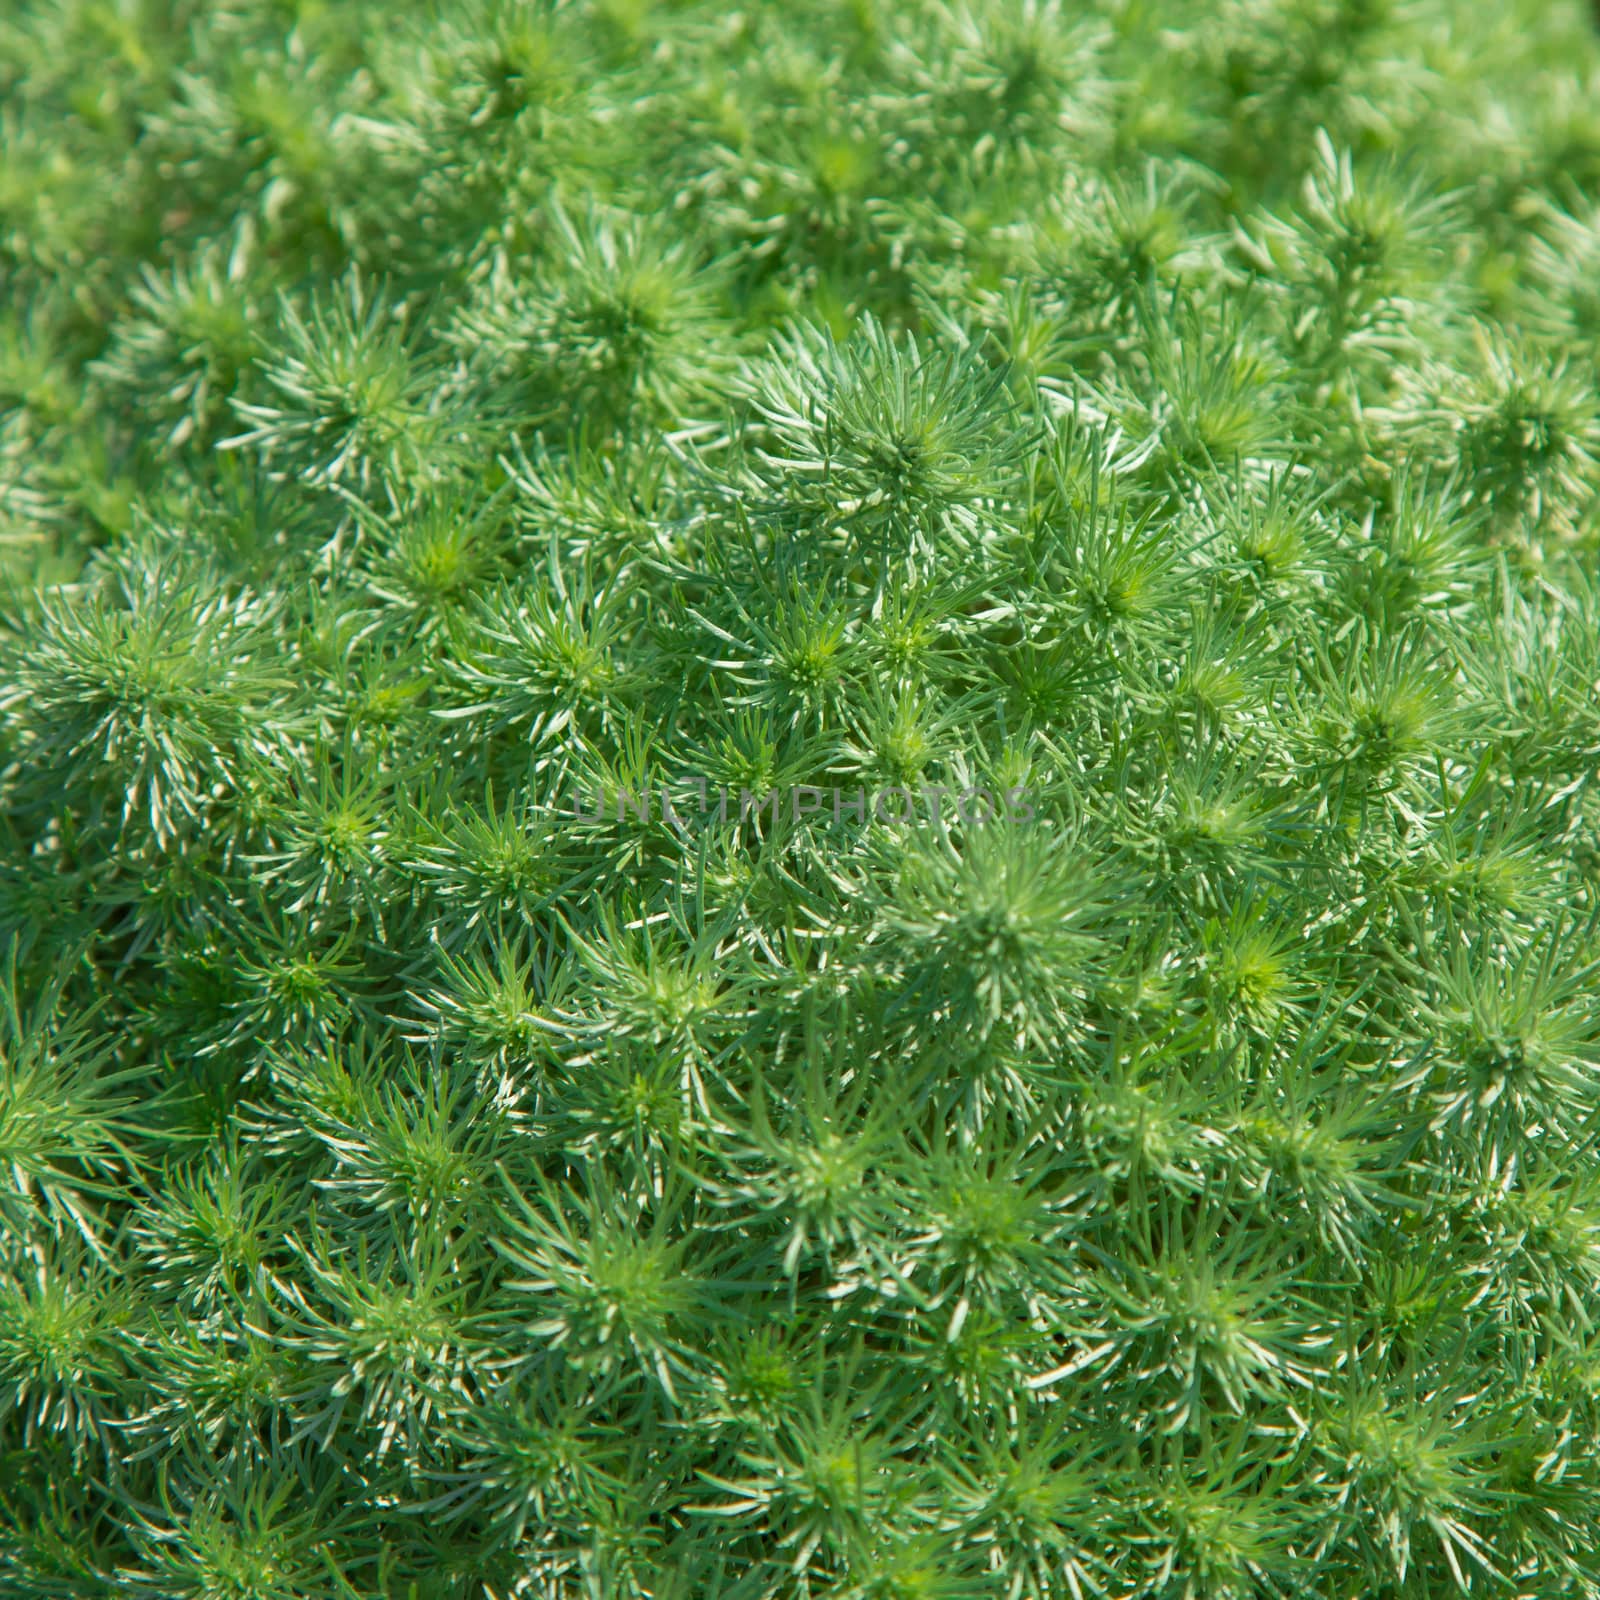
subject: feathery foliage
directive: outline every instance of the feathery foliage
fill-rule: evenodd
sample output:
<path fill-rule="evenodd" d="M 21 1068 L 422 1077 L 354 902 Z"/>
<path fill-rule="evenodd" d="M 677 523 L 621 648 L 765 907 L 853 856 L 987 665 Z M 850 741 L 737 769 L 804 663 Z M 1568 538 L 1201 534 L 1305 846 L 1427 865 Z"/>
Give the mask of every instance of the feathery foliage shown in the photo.
<path fill-rule="evenodd" d="M 1600 40 L 1579 0 L 813 0 L 730 8 L 643 0 L 16 0 L 0 24 L 0 1593 L 16 1600 L 1391 1600 L 1600 1598 Z"/>

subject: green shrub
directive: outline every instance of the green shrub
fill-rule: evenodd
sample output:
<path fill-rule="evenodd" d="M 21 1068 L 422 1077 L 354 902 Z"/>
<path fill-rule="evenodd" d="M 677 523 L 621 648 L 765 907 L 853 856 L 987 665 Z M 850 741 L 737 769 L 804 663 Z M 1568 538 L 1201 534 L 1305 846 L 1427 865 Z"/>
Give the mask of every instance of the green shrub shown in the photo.
<path fill-rule="evenodd" d="M 1530 0 L 791 0 L 730 10 L 687 0 L 20 0 L 0 23 L 0 1596 L 222 1600 L 1220 1600 L 1224 1597 L 1600 1597 L 1600 95 L 1600 50 L 1583 7 Z"/>

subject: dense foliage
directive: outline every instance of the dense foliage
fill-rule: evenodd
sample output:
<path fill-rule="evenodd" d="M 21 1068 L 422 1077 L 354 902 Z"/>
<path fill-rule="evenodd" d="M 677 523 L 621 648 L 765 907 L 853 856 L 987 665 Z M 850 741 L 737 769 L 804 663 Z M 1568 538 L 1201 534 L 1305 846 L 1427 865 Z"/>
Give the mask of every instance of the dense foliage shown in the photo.
<path fill-rule="evenodd" d="M 1179 1600 L 1600 1595 L 1600 512 L 1600 47 L 1577 0 L 754 0 L 738 9 L 686 0 L 21 0 L 0 25 L 0 1596 L 203 1600 Z"/>

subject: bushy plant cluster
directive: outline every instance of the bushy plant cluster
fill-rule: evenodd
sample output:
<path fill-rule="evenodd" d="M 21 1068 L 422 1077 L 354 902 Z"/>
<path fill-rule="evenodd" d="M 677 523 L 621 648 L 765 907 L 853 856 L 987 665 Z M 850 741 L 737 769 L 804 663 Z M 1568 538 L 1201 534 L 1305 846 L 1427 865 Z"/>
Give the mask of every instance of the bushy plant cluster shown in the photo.
<path fill-rule="evenodd" d="M 21 0 L 0 22 L 0 1594 L 18 1600 L 1198 1600 L 1600 1596 L 1600 159 L 1600 52 L 1586 8 L 1540 0 L 679 0 Z"/>

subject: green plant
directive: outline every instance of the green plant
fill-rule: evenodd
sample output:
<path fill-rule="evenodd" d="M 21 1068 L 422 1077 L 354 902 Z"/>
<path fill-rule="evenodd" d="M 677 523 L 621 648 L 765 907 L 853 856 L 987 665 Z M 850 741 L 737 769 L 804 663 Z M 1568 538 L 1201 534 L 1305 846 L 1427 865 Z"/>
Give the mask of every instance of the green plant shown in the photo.
<path fill-rule="evenodd" d="M 1599 42 L 1579 0 L 1045 0 L 650 4 L 646 1 L 18 0 L 0 23 L 0 1596 L 258 1600 L 1419 1600 L 1448 1594 L 1600 1600 L 1600 415 Z"/>

